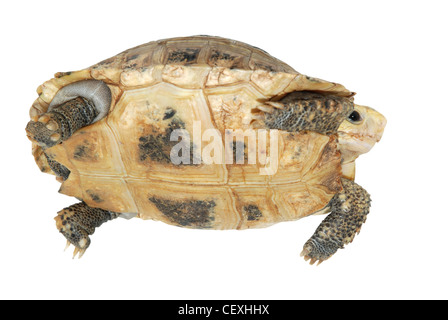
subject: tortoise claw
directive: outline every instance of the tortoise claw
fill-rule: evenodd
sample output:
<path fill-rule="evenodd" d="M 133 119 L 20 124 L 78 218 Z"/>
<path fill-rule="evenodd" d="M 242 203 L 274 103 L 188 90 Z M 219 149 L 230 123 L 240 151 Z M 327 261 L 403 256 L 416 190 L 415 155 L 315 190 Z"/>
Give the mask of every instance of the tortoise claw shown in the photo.
<path fill-rule="evenodd" d="M 58 216 L 55 217 L 56 225 L 58 229 L 64 236 L 67 240 L 66 246 L 64 252 L 71 244 L 75 246 L 73 257 L 74 259 L 78 254 L 78 258 L 81 258 L 90 244 L 89 233 L 84 229 L 82 225 L 77 222 L 73 217 L 73 213 L 65 209 L 58 212 Z"/>
<path fill-rule="evenodd" d="M 83 249 L 81 249 L 75 246 L 75 247 L 72 258 L 73 260 L 78 254 L 78 259 L 80 259 L 83 255 L 85 252 L 87 248 Z M 71 243 L 68 239 L 67 242 L 67 243 L 64 249 L 65 252 L 69 247 L 71 244 Z"/>
<path fill-rule="evenodd" d="M 309 264 L 312 265 L 317 261 L 317 262 L 316 266 L 320 265 L 322 262 L 326 260 L 327 259 L 320 259 L 312 258 L 308 255 L 304 254 L 306 255 L 304 255 L 302 250 L 301 256 L 304 256 L 304 260 L 306 261 L 310 260 Z"/>
<path fill-rule="evenodd" d="M 313 265 L 317 260 L 318 262 L 317 266 L 318 265 L 325 260 L 318 260 L 315 258 L 311 258 L 309 254 L 310 253 L 308 249 L 303 249 L 299 256 L 304 257 L 305 262 L 306 261 L 310 261 L 310 265 Z"/>
<path fill-rule="evenodd" d="M 72 259 L 74 259 L 78 253 L 78 259 L 80 259 L 82 257 L 85 252 L 87 248 L 85 249 L 80 249 L 77 247 L 75 247 L 75 248 Z"/>
<path fill-rule="evenodd" d="M 314 265 L 317 261 L 317 266 L 321 264 L 324 261 L 330 258 L 338 249 L 335 245 L 330 242 L 325 243 L 321 241 L 319 242 L 312 238 L 306 242 L 300 255 L 302 257 L 304 257 L 305 261 L 310 260 L 310 265 Z"/>

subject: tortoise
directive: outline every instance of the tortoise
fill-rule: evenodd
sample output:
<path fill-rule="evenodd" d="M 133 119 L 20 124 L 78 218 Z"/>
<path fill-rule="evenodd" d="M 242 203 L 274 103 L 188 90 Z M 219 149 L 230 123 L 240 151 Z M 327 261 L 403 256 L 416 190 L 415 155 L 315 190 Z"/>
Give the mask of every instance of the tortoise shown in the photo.
<path fill-rule="evenodd" d="M 365 221 L 370 207 L 370 195 L 354 181 L 356 159 L 360 154 L 368 152 L 381 137 L 386 123 L 384 116 L 369 107 L 354 104 L 354 93 L 339 84 L 304 75 L 260 49 L 241 42 L 213 36 L 194 36 L 159 40 L 138 46 L 80 71 L 55 73 L 55 77 L 37 88 L 38 97 L 32 106 L 26 130 L 35 160 L 41 171 L 54 175 L 61 184 L 59 192 L 77 198 L 80 202 L 61 210 L 55 218 L 57 228 L 75 248 L 74 256 L 81 257 L 90 245 L 90 237 L 101 224 L 116 217 L 150 219 L 181 227 L 207 229 L 245 229 L 265 227 L 283 221 L 292 221 L 314 214 L 328 214 L 304 246 L 301 255 L 312 264 L 326 260 L 352 240 Z"/>

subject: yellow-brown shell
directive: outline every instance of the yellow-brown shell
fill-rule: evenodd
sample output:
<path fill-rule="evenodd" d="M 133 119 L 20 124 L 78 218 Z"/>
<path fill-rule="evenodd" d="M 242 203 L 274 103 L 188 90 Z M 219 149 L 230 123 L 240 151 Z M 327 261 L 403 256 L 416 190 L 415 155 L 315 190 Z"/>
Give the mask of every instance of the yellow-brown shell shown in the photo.
<path fill-rule="evenodd" d="M 207 129 L 217 129 L 224 138 L 226 129 L 250 129 L 253 118 L 252 110 L 265 101 L 281 97 L 290 92 L 303 90 L 324 91 L 343 96 L 353 94 L 341 85 L 305 76 L 259 49 L 240 42 L 214 37 L 198 36 L 194 37 L 168 39 L 149 43 L 126 51 L 84 70 L 58 74 L 38 88 L 39 97 L 31 107 L 30 116 L 34 117 L 46 111 L 50 102 L 61 87 L 74 82 L 87 79 L 103 80 L 110 87 L 113 98 L 108 117 L 78 131 L 66 141 L 45 151 L 47 155 L 67 167 L 71 172 L 68 179 L 62 182 L 60 192 L 81 199 L 91 206 L 118 212 L 136 213 L 139 218 L 159 220 L 171 224 L 189 227 L 224 229 L 238 229 L 267 226 L 280 221 L 294 220 L 321 210 L 341 188 L 340 183 L 341 167 L 336 138 L 311 132 L 293 133 L 279 131 L 278 170 L 275 175 L 260 175 L 261 164 L 207 164 L 175 165 L 169 161 L 169 134 L 175 128 L 186 129 L 193 137 L 193 122 L 200 121 L 202 134 Z M 42 171 L 51 172 L 41 149 L 34 143 L 33 153 Z M 266 154 L 270 153 L 268 140 Z M 202 150 L 208 145 L 202 142 Z"/>

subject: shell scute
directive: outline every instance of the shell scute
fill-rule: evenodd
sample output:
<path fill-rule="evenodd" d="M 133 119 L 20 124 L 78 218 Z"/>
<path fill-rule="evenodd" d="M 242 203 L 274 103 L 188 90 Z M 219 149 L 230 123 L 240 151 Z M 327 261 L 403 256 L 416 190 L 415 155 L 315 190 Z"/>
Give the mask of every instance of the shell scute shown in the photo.
<path fill-rule="evenodd" d="M 224 67 L 213 67 L 210 71 L 205 85 L 207 88 L 211 88 L 221 86 L 234 85 L 242 83 L 248 82 L 250 81 L 250 77 L 252 73 L 245 70 L 237 69 L 231 69 Z"/>
<path fill-rule="evenodd" d="M 162 74 L 162 81 L 175 85 L 181 88 L 192 89 L 196 89 L 204 87 L 211 69 L 210 67 L 206 66 L 194 66 L 186 67 L 178 65 L 173 65 L 169 64 L 164 67 Z"/>
<path fill-rule="evenodd" d="M 82 199 L 91 207 L 100 207 L 106 210 L 109 210 L 113 212 L 131 212 L 135 213 L 138 209 L 136 205 L 132 194 L 130 194 L 128 183 L 120 177 L 100 176 L 81 176 Z"/>
<path fill-rule="evenodd" d="M 233 207 L 233 198 L 232 193 L 229 187 L 217 185 L 212 188 L 206 185 L 196 185 L 173 183 L 162 181 L 149 184 L 145 181 L 140 179 L 129 179 L 127 182 L 130 190 L 137 205 L 140 219 L 152 219 L 161 221 L 178 226 L 223 229 L 235 229 L 238 225 L 241 217 Z M 204 223 L 193 222 L 194 212 L 192 212 L 195 208 L 201 211 L 202 218 L 196 217 Z M 180 212 L 187 213 L 191 218 L 189 223 L 185 223 L 185 219 L 181 218 L 176 219 Z"/>
<path fill-rule="evenodd" d="M 118 145 L 113 133 L 104 119 L 96 125 L 87 127 L 77 132 L 69 139 L 65 142 L 49 149 L 51 153 L 59 154 L 65 152 L 70 160 L 68 168 L 70 170 L 76 169 L 80 174 L 88 176 L 93 175 L 108 175 L 121 176 L 125 173 L 122 163 Z"/>
<path fill-rule="evenodd" d="M 295 78 L 297 74 L 273 72 L 262 70 L 257 70 L 252 73 L 250 80 L 258 90 L 267 96 L 276 96 L 284 94 L 289 91 L 286 89 Z"/>
<path fill-rule="evenodd" d="M 249 68 L 249 62 L 252 52 L 250 48 L 239 46 L 230 46 L 225 44 L 219 43 L 211 43 L 210 48 L 207 59 L 207 64 L 213 67 L 221 67 L 229 69 L 240 69 L 244 70 Z"/>
<path fill-rule="evenodd" d="M 278 211 L 275 204 L 272 201 L 273 193 L 272 189 L 260 186 L 252 186 L 236 185 L 231 187 L 235 201 L 237 211 L 241 213 L 241 219 L 237 229 L 241 229 L 266 227 L 283 220 Z"/>
<path fill-rule="evenodd" d="M 108 118 L 108 123 L 116 135 L 118 140 L 128 142 L 120 144 L 121 153 L 128 175 L 135 177 L 142 177 L 175 181 L 188 181 L 192 180 L 203 183 L 217 183 L 224 181 L 225 174 L 225 165 L 209 165 L 192 163 L 185 165 L 174 165 L 171 161 L 171 150 L 180 140 L 171 141 L 171 135 L 175 129 L 185 130 L 191 138 L 186 147 L 192 155 L 194 140 L 194 123 L 200 124 L 198 134 L 201 138 L 205 130 L 214 128 L 211 118 L 209 109 L 201 90 L 192 91 L 179 88 L 168 84 L 162 83 L 152 87 L 125 92 L 116 106 L 114 111 Z M 173 115 L 167 118 L 167 113 Z"/>

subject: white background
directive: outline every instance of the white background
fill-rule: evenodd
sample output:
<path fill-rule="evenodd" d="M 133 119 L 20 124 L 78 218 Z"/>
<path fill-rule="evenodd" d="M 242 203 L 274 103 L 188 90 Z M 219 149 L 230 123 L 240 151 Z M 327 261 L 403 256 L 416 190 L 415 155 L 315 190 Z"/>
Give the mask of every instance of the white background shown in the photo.
<path fill-rule="evenodd" d="M 446 299 L 448 282 L 447 233 L 448 227 L 447 192 L 447 55 L 447 9 L 442 1 L 232 1 L 77 1 L 71 4 L 59 1 L 4 1 L 1 5 L 1 137 L 0 299 L 442 299 Z M 37 96 L 35 89 L 56 72 L 82 69 L 131 47 L 157 39 L 196 34 L 217 35 L 243 41 L 261 48 L 305 74 L 341 83 L 357 93 L 356 102 L 374 107 L 387 117 L 388 123 L 382 141 L 368 154 L 358 160 L 356 181 L 368 190 L 373 200 L 371 212 L 361 232 L 352 243 L 318 267 L 308 265 L 299 255 L 303 245 L 324 217 L 317 216 L 290 223 L 281 223 L 266 229 L 243 231 L 210 231 L 181 229 L 158 222 L 119 219 L 105 224 L 92 237 L 92 244 L 82 259 L 71 260 L 73 247 L 64 252 L 65 240 L 56 229 L 53 218 L 59 210 L 78 201 L 58 193 L 59 185 L 53 176 L 40 173 L 31 155 L 31 144 L 24 133 L 30 106 Z"/>

